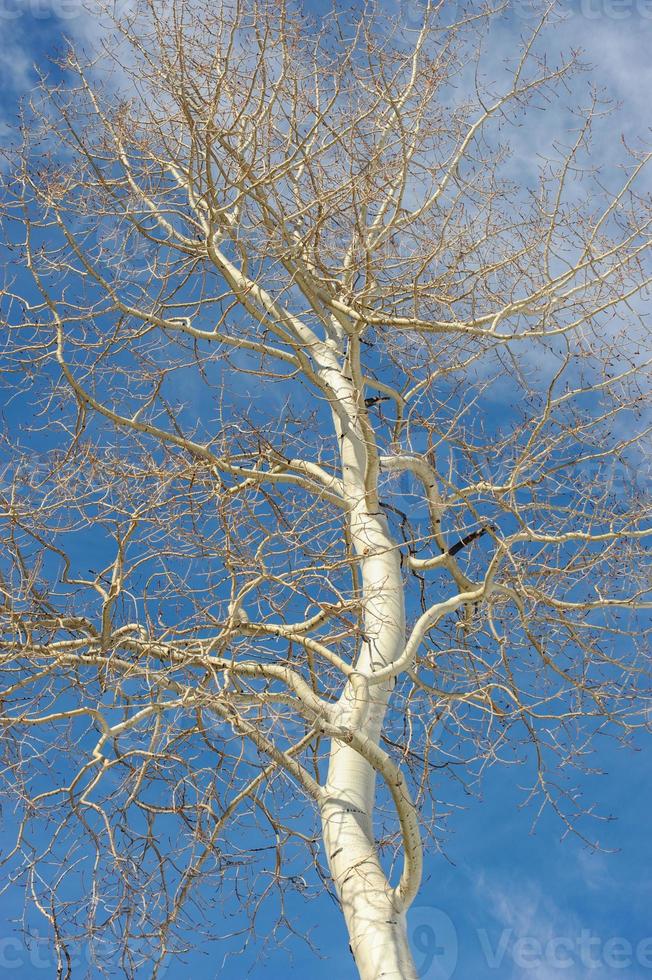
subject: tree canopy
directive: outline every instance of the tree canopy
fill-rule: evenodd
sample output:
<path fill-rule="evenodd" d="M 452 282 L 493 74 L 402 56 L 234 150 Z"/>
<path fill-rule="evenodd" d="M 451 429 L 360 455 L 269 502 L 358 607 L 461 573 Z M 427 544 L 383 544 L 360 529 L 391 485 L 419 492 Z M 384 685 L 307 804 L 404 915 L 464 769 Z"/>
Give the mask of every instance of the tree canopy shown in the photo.
<path fill-rule="evenodd" d="M 649 359 L 645 349 L 651 210 L 647 146 L 620 144 L 618 166 L 596 160 L 592 139 L 608 108 L 574 51 L 553 61 L 541 42 L 557 14 L 549 6 L 497 76 L 485 69 L 487 27 L 505 12 L 478 4 L 451 16 L 444 3 L 425 3 L 416 27 L 372 4 L 316 18 L 296 3 L 150 1 L 109 24 L 99 59 L 67 49 L 30 99 L 5 173 L 1 213 L 13 271 L 3 293 L 7 432 L 2 483 L 1 641 L 3 778 L 20 814 L 16 848 L 5 860 L 49 923 L 65 977 L 70 942 L 90 936 L 99 973 L 117 949 L 126 976 L 220 933 L 216 906 L 239 909 L 243 939 L 256 934 L 259 911 L 274 902 L 277 936 L 296 929 L 284 911 L 287 895 L 335 896 L 342 905 L 360 975 L 413 976 L 403 919 L 420 886 L 422 846 L 440 847 L 449 804 L 494 762 L 522 763 L 536 812 L 551 806 L 566 828 L 593 840 L 572 780 L 597 732 L 625 740 L 646 727 L 649 508 L 640 475 L 649 433 Z M 523 167 L 513 144 L 532 138 L 541 111 L 559 114 L 559 138 Z"/>

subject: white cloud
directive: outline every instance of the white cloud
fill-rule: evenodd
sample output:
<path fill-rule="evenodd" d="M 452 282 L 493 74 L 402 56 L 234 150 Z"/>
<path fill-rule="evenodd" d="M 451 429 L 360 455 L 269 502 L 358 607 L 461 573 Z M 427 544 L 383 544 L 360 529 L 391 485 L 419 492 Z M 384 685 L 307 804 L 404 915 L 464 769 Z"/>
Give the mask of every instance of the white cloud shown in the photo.
<path fill-rule="evenodd" d="M 545 894 L 537 882 L 520 875 L 512 878 L 490 879 L 482 875 L 476 882 L 476 891 L 479 899 L 496 921 L 498 928 L 488 928 L 478 933 L 478 942 L 487 962 L 488 970 L 498 977 L 514 980 L 596 980 L 613 980 L 614 968 L 623 973 L 622 962 L 630 961 L 624 970 L 636 969 L 634 948 L 629 946 L 627 938 L 597 934 L 563 903 L 563 896 Z M 608 879 L 604 864 L 590 865 L 587 853 L 580 861 L 582 877 L 591 888 L 607 887 Z"/>

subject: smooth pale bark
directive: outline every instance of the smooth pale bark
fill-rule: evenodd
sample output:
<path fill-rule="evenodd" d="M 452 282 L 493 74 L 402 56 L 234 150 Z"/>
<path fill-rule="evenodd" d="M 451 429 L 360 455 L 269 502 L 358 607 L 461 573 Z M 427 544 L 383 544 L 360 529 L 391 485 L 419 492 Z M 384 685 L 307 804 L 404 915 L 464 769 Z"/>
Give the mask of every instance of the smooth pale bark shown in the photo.
<path fill-rule="evenodd" d="M 373 833 L 376 772 L 351 746 L 332 741 L 328 778 L 321 810 L 325 851 L 350 936 L 350 947 L 362 980 L 417 977 L 407 938 L 405 913 L 381 866 Z M 342 482 L 345 499 L 351 502 L 350 529 L 352 547 L 360 559 L 361 588 L 364 607 L 364 636 L 355 672 L 367 676 L 393 663 L 402 653 L 405 643 L 405 610 L 399 552 L 389 530 L 388 521 L 378 507 L 375 478 L 369 493 L 369 435 L 359 420 L 356 393 L 350 379 L 329 367 L 328 380 L 337 392 L 339 411 L 332 413 L 341 448 Z M 339 703 L 335 723 L 363 735 L 378 746 L 393 680 L 373 685 L 358 685 L 349 679 Z M 350 424 L 342 426 L 341 407 L 345 407 Z"/>

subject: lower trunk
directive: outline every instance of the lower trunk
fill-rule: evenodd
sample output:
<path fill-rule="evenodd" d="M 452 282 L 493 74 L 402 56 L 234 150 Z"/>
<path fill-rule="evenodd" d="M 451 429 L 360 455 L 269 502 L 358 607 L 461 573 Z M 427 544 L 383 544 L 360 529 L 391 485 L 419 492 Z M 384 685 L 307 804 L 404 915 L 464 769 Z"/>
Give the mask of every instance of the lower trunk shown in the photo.
<path fill-rule="evenodd" d="M 321 808 L 323 835 L 326 856 L 338 894 L 349 935 L 351 951 L 362 980 L 389 978 L 396 980 L 415 980 L 417 974 L 409 948 L 404 910 L 397 908 L 395 897 L 380 863 L 373 828 L 376 774 L 362 756 L 348 745 L 332 741 L 326 792 Z M 366 693 L 368 698 L 362 718 L 348 687 L 340 703 L 342 724 L 350 724 L 378 744 L 389 691 L 383 684 Z"/>
<path fill-rule="evenodd" d="M 355 751 L 346 746 L 333 745 L 326 798 L 322 806 L 323 838 L 327 857 L 340 900 L 349 935 L 351 951 L 362 980 L 377 980 L 381 978 L 396 980 L 416 980 L 418 975 L 411 955 L 407 938 L 405 914 L 396 909 L 386 876 L 380 864 L 373 833 L 372 812 L 365 798 L 370 779 L 369 767 Z"/>

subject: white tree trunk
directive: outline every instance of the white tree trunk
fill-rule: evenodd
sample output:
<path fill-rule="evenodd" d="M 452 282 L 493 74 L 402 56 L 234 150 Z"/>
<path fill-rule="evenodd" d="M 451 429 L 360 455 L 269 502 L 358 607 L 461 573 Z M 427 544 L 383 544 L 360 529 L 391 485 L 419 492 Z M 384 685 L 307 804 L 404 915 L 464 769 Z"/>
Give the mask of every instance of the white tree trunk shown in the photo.
<path fill-rule="evenodd" d="M 352 747 L 333 740 L 325 796 L 321 809 L 324 846 L 350 937 L 350 947 L 362 980 L 375 980 L 380 977 L 407 980 L 417 977 L 407 938 L 405 914 L 381 866 L 374 837 L 373 824 L 376 772 Z M 342 432 L 340 419 L 334 418 L 341 444 L 343 489 L 353 504 L 350 514 L 351 543 L 360 560 L 362 598 L 364 605 L 364 637 L 355 670 L 366 677 L 397 660 L 405 646 L 404 596 L 399 553 L 384 515 L 378 506 L 376 480 L 369 494 L 368 438 L 356 415 L 354 390 L 343 376 L 340 404 L 346 406 L 352 424 Z M 393 680 L 360 689 L 349 681 L 339 703 L 338 725 L 354 730 L 378 746 Z"/>

